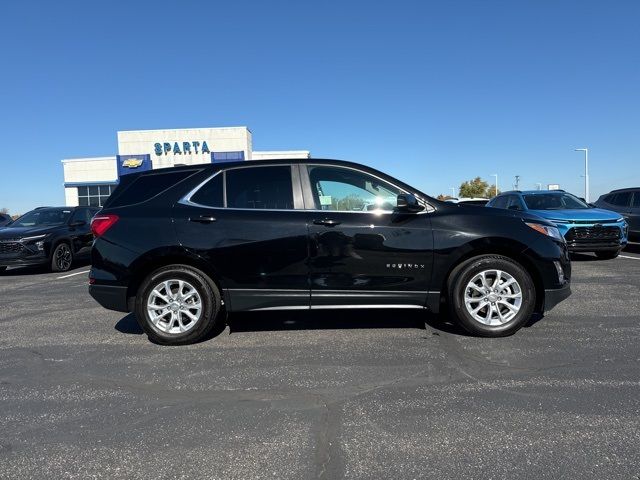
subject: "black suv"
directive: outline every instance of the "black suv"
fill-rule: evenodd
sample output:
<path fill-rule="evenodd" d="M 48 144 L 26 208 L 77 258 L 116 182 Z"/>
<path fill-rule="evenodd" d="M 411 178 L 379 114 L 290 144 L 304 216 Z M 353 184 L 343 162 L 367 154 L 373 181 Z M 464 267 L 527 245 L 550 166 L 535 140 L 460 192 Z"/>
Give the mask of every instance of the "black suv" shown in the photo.
<path fill-rule="evenodd" d="M 635 241 L 640 241 L 640 187 L 615 190 L 602 196 L 595 202 L 596 207 L 612 210 L 622 215 L 626 220 L 629 225 L 629 239 Z"/>
<path fill-rule="evenodd" d="M 153 341 L 166 344 L 184 344 L 205 338 L 218 322 L 225 321 L 221 311 L 330 309 L 337 308 L 417 308 L 438 312 L 442 303 L 447 303 L 453 315 L 470 333 L 486 336 L 509 335 L 527 323 L 532 313 L 547 310 L 568 296 L 571 267 L 565 241 L 551 222 L 519 212 L 458 205 L 439 201 L 377 170 L 350 162 L 306 159 L 251 161 L 161 169 L 125 176 L 91 225 L 95 236 L 89 292 L 100 304 L 109 309 L 134 312 L 142 328 Z"/>
<path fill-rule="evenodd" d="M 93 239 L 90 227 L 91 219 L 99 209 L 92 207 L 40 207 L 23 215 L 7 226 L 0 229 L 0 272 L 11 266 L 48 265 L 52 270 L 58 272 L 70 270 L 74 258 L 88 257 L 90 252 Z"/>

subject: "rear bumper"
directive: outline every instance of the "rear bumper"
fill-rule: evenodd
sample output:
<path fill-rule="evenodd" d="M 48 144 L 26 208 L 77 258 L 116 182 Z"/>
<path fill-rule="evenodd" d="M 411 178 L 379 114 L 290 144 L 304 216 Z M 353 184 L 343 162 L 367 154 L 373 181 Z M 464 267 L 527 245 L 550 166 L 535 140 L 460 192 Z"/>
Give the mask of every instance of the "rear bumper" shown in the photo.
<path fill-rule="evenodd" d="M 107 309 L 124 312 L 129 312 L 127 297 L 127 287 L 106 285 L 89 285 L 89 294 L 102 306 Z"/>
<path fill-rule="evenodd" d="M 570 284 L 566 283 L 564 286 L 556 289 L 545 289 L 544 308 L 543 307 L 544 312 L 548 312 L 558 304 L 570 296 L 571 294 Z"/>

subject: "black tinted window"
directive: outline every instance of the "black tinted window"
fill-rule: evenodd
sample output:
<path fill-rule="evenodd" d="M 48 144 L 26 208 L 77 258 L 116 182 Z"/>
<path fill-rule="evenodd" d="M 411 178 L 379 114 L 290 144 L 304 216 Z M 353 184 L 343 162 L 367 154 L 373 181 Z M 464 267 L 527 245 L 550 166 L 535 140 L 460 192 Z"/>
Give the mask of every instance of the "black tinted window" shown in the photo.
<path fill-rule="evenodd" d="M 636 191 L 635 190 L 632 203 L 632 207 L 636 208 L 640 208 L 640 190 Z"/>
<path fill-rule="evenodd" d="M 624 192 L 616 193 L 613 197 L 612 201 L 610 203 L 617 206 L 628 206 L 630 205 L 631 197 L 631 193 L 630 191 L 628 192 Z"/>
<path fill-rule="evenodd" d="M 500 196 L 495 199 L 491 206 L 495 208 L 500 208 L 505 209 L 507 208 L 508 196 Z"/>
<path fill-rule="evenodd" d="M 226 171 L 226 193 L 227 207 L 232 208 L 267 209 L 294 209 L 293 200 L 291 170 L 290 166 L 275 166 L 271 167 L 259 167 L 234 169 Z"/>
<path fill-rule="evenodd" d="M 224 207 L 223 192 L 223 174 L 219 173 L 204 185 L 191 197 L 191 201 L 199 204 L 214 207 Z"/>
<path fill-rule="evenodd" d="M 171 187 L 194 173 L 195 169 L 194 170 L 180 171 L 161 173 L 145 174 L 137 177 L 132 182 L 119 185 L 108 199 L 104 206 L 109 207 L 137 204 L 148 200 Z M 94 205 L 90 200 L 89 205 L 94 206 Z M 96 202 L 95 206 L 100 206 Z"/>

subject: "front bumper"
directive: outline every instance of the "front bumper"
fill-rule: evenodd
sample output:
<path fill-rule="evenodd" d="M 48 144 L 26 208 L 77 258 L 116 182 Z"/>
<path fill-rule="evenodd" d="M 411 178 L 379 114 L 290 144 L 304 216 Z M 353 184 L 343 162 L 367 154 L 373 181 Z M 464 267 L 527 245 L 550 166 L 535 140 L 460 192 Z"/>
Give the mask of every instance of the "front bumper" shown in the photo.
<path fill-rule="evenodd" d="M 572 294 L 571 290 L 570 285 L 568 282 L 560 288 L 554 289 L 545 289 L 544 307 L 543 308 L 544 312 L 548 312 L 559 303 L 567 298 Z"/>
<path fill-rule="evenodd" d="M 38 255 L 22 256 L 8 256 L 0 255 L 0 266 L 32 266 L 48 264 L 49 260 L 48 257 L 43 254 L 36 254 Z"/>
<path fill-rule="evenodd" d="M 127 293 L 127 287 L 122 286 L 102 285 L 89 285 L 89 294 L 102 306 L 107 309 L 124 312 L 129 312 Z"/>
<path fill-rule="evenodd" d="M 583 223 L 556 224 L 566 241 L 569 252 L 581 252 L 612 251 L 619 250 L 625 247 L 628 241 L 628 227 L 626 223 L 622 222 L 616 223 L 590 224 Z"/>

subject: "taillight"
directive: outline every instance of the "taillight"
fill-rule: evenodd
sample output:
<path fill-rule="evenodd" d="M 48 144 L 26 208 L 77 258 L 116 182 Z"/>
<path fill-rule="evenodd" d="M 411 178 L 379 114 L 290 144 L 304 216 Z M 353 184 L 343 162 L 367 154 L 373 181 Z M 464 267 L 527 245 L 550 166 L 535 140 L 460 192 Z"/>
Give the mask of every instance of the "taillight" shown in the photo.
<path fill-rule="evenodd" d="M 104 215 L 99 215 L 93 218 L 91 222 L 91 230 L 93 234 L 96 238 L 101 236 L 118 221 L 119 217 L 113 214 L 102 214 Z"/>

